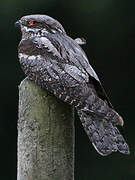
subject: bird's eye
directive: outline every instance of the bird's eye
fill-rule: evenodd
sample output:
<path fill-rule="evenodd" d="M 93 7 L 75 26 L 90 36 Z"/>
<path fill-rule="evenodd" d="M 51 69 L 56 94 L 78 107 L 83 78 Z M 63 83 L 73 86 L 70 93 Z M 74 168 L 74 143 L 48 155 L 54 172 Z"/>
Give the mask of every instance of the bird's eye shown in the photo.
<path fill-rule="evenodd" d="M 36 22 L 32 20 L 31 19 L 28 23 L 29 26 L 33 26 L 35 23 Z"/>

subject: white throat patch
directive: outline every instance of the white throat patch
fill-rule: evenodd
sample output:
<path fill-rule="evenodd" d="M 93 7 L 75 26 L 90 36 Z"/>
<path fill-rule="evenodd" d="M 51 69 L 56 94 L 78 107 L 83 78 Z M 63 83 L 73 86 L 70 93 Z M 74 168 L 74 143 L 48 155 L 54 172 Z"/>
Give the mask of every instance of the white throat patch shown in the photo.
<path fill-rule="evenodd" d="M 48 32 L 45 28 L 41 30 L 42 29 L 37 28 L 33 28 L 25 26 L 23 26 L 22 29 L 23 32 L 26 33 L 32 32 L 32 36 L 38 36 L 36 37 L 43 36 L 44 36 L 45 33 L 49 33 Z"/>
<path fill-rule="evenodd" d="M 39 31 L 41 29 L 37 28 L 39 29 L 35 29 L 25 26 L 23 28 L 25 32 L 34 32 L 35 33 Z"/>

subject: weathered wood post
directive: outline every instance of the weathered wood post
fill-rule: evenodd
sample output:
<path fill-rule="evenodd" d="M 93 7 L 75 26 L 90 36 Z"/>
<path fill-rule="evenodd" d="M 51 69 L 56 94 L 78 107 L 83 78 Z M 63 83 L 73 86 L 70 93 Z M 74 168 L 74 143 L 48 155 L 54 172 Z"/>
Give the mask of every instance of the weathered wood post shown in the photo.
<path fill-rule="evenodd" d="M 25 79 L 19 86 L 19 109 L 18 132 L 18 171 L 17 180 L 74 180 L 74 122 L 73 111 L 72 107 L 64 103 L 59 100 L 54 96 L 46 91 L 37 86 L 29 80 Z"/>

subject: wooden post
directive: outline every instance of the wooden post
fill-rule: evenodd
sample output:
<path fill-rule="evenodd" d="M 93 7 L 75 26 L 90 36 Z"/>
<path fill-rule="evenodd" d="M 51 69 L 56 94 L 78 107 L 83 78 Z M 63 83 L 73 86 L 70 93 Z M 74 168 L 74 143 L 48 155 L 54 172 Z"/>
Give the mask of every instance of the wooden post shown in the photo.
<path fill-rule="evenodd" d="M 48 92 L 42 89 L 30 81 L 26 79 L 19 85 L 19 109 L 18 132 L 18 171 L 17 180 L 74 180 L 74 122 L 73 111 L 72 107 L 64 103 L 59 100 L 54 96 Z"/>

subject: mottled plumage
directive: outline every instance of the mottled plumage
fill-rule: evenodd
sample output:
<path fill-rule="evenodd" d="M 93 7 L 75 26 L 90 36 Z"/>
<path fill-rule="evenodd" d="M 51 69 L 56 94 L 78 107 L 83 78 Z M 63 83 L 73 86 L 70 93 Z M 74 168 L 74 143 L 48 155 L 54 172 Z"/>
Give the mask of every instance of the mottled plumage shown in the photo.
<path fill-rule="evenodd" d="M 123 125 L 123 120 L 121 116 L 115 111 L 108 98 L 104 90 L 98 77 L 93 69 L 90 65 L 88 60 L 85 54 L 80 45 L 85 43 L 85 40 L 78 38 L 74 40 L 67 35 L 64 29 L 60 23 L 56 20 L 48 16 L 44 15 L 29 15 L 21 18 L 17 23 L 21 28 L 22 34 L 22 39 L 20 43 L 18 48 L 19 56 L 20 63 L 23 70 L 27 77 L 32 81 L 43 88 L 45 88 L 56 96 L 60 99 L 70 104 L 75 107 L 77 111 L 83 126 L 90 140 L 97 151 L 102 155 L 107 155 L 114 151 L 118 151 L 125 154 L 129 154 L 129 150 L 128 146 L 116 126 L 117 125 Z"/>

